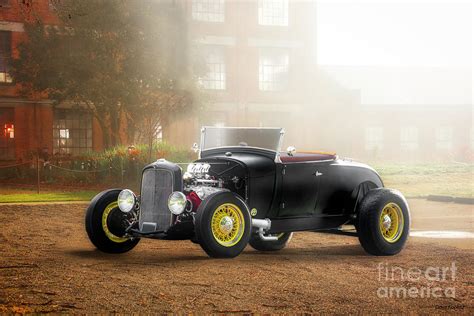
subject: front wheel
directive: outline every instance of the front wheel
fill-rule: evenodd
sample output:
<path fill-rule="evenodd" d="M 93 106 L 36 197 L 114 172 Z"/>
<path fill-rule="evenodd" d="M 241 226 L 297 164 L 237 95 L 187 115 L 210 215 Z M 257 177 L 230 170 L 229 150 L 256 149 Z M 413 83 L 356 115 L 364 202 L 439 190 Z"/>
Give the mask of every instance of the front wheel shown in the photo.
<path fill-rule="evenodd" d="M 250 214 L 246 205 L 238 196 L 233 193 L 225 191 L 212 194 L 203 201 L 196 212 L 195 223 L 195 228 L 196 238 L 203 249 L 210 257 L 219 258 L 231 258 L 235 257 L 241 253 L 248 243 L 251 231 L 251 219 Z"/>
<path fill-rule="evenodd" d="M 94 197 L 86 211 L 85 222 L 86 230 L 90 240 L 99 250 L 108 253 L 124 253 L 134 248 L 139 243 L 139 238 L 130 238 L 124 237 L 125 231 L 129 224 L 128 219 L 131 214 L 126 214 L 120 211 L 117 202 L 118 195 L 121 190 L 108 190 L 100 193 Z"/>
<path fill-rule="evenodd" d="M 357 230 L 360 242 L 363 248 L 370 254 L 380 256 L 394 255 L 400 252 L 403 248 L 409 235 L 410 215 L 408 204 L 402 194 L 395 190 L 380 188 L 369 191 L 362 201 L 359 209 Z"/>

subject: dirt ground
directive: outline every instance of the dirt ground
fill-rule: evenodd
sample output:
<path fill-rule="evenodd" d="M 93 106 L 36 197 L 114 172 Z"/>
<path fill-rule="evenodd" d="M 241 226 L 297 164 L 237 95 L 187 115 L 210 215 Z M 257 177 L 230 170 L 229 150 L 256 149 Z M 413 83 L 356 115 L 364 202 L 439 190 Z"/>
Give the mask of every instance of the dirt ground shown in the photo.
<path fill-rule="evenodd" d="M 354 313 L 363 311 L 377 313 L 408 312 L 474 314 L 474 298 L 473 239 L 458 240 L 410 238 L 406 248 L 398 255 L 391 257 L 375 257 L 366 255 L 355 237 L 314 233 L 296 233 L 288 248 L 276 253 L 260 253 L 248 247 L 238 258 L 227 260 L 209 259 L 199 246 L 187 241 L 172 241 L 142 240 L 132 252 L 120 255 L 108 255 L 95 250 L 88 240 L 83 225 L 83 217 L 86 204 L 0 205 L 0 312 L 52 312 L 93 313 L 97 312 L 154 313 L 170 312 L 265 313 L 311 312 Z M 411 200 L 413 230 L 458 230 L 474 232 L 472 206 Z M 389 292 L 396 289 L 413 289 L 426 294 L 404 297 L 403 292 Z M 443 279 L 436 269 L 452 267 L 453 262 L 456 268 L 453 281 L 451 270 Z M 409 269 L 420 269 L 422 275 L 417 279 L 409 279 L 405 273 Z M 393 277 L 385 271 L 397 269 Z"/>

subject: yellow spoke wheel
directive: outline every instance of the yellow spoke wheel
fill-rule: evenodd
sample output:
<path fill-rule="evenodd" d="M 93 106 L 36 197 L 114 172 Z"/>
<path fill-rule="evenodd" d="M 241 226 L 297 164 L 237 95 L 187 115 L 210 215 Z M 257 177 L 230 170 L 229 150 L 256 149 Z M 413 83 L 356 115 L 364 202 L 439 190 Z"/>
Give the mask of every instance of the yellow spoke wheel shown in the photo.
<path fill-rule="evenodd" d="M 394 243 L 399 240 L 402 235 L 404 227 L 404 218 L 403 213 L 399 205 L 392 202 L 385 205 L 382 210 L 379 219 L 379 228 L 383 238 L 390 243 Z"/>
<path fill-rule="evenodd" d="M 109 204 L 108 204 L 104 211 L 102 215 L 102 227 L 105 234 L 107 238 L 116 243 L 121 243 L 126 242 L 129 238 L 119 237 L 113 234 L 110 230 L 108 226 L 108 218 L 111 213 L 113 210 L 117 211 L 118 209 L 118 205 L 117 201 L 115 201 Z"/>
<path fill-rule="evenodd" d="M 244 233 L 245 227 L 245 220 L 241 209 L 234 204 L 226 203 L 217 207 L 212 215 L 211 224 L 211 229 L 214 239 L 221 245 L 225 247 L 231 247 L 237 244 L 241 239 Z"/>
<path fill-rule="evenodd" d="M 362 200 L 358 208 L 358 218 L 357 233 L 362 247 L 370 254 L 380 256 L 394 255 L 400 252 L 403 248 L 409 235 L 410 223 L 410 213 L 409 206 L 402 194 L 395 190 L 383 188 L 377 188 L 368 191 Z"/>
<path fill-rule="evenodd" d="M 139 238 L 123 238 L 127 235 L 125 231 L 130 219 L 129 215 L 121 212 L 118 207 L 117 199 L 121 189 L 113 189 L 101 192 L 94 197 L 87 208 L 85 216 L 85 226 L 87 234 L 90 240 L 95 247 L 100 250 L 107 253 L 115 253 L 115 254 L 128 252 L 136 246 L 140 240 Z"/>

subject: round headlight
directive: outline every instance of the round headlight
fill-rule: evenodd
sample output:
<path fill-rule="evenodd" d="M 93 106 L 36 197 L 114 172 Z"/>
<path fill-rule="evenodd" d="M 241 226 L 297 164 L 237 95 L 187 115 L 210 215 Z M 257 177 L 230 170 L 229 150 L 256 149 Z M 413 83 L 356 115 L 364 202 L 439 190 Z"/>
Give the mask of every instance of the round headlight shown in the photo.
<path fill-rule="evenodd" d="M 182 192 L 176 191 L 172 193 L 171 193 L 168 200 L 168 207 L 171 213 L 178 215 L 182 213 L 185 209 L 187 200 L 185 195 Z"/>
<path fill-rule="evenodd" d="M 117 200 L 119 209 L 123 212 L 126 213 L 130 212 L 135 207 L 136 201 L 136 197 L 134 193 L 130 190 L 126 189 L 120 192 Z"/>

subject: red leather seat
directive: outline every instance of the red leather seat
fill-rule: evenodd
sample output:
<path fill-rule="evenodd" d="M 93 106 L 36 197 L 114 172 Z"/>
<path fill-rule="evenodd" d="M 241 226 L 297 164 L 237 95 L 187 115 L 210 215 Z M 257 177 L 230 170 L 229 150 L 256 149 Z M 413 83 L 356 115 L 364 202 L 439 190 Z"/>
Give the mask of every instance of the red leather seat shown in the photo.
<path fill-rule="evenodd" d="M 327 160 L 333 160 L 337 158 L 337 156 L 335 153 L 313 152 L 300 152 L 296 153 L 292 156 L 289 156 L 287 152 L 281 152 L 280 154 L 280 158 L 283 163 L 300 162 L 320 161 Z"/>

